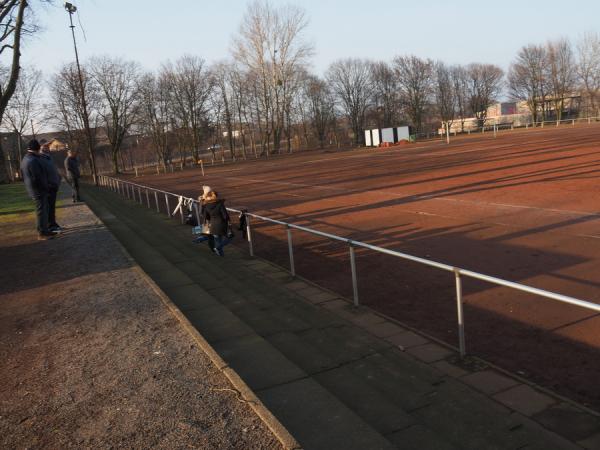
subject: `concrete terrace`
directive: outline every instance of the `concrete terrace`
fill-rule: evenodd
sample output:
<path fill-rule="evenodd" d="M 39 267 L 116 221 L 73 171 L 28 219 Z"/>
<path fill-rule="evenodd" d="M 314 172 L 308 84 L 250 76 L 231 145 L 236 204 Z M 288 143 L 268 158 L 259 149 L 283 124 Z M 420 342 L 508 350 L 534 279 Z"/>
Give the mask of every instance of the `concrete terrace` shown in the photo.
<path fill-rule="evenodd" d="M 299 279 L 294 279 L 284 270 L 260 259 L 250 258 L 242 251 L 232 246 L 226 247 L 226 258 L 218 258 L 205 247 L 191 244 L 190 228 L 106 190 L 86 187 L 85 194 L 90 206 L 134 258 L 220 355 L 239 375 L 305 449 L 600 449 L 600 418 L 594 413 L 481 363 L 466 365 L 461 363 L 455 352 L 407 329 L 366 308 L 354 308 L 344 299 Z"/>

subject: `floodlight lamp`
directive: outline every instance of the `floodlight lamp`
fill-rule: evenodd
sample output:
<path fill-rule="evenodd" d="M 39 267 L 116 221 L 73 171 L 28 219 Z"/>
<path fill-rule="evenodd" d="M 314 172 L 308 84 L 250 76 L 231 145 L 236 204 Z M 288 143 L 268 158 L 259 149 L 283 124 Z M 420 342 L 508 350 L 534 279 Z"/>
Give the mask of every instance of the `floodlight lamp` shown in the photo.
<path fill-rule="evenodd" d="M 77 7 L 71 3 L 69 2 L 65 2 L 64 5 L 65 9 L 71 14 L 77 11 Z"/>

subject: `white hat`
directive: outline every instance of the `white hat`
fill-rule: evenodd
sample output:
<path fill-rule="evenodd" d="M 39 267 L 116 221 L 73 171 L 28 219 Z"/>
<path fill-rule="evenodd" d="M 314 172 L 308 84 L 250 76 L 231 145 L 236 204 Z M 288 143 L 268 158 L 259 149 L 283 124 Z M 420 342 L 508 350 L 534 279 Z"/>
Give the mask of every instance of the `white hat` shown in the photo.
<path fill-rule="evenodd" d="M 212 190 L 210 186 L 204 185 L 203 187 L 202 185 L 203 192 L 203 196 L 205 196 L 210 192 L 212 192 Z"/>

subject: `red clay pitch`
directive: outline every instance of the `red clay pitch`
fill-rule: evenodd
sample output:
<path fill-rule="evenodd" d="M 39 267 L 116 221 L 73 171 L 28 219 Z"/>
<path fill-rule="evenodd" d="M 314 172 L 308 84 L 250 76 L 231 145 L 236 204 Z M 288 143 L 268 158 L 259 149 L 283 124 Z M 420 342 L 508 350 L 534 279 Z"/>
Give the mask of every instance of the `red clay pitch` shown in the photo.
<path fill-rule="evenodd" d="M 268 159 L 206 168 L 205 178 L 196 170 L 136 178 L 137 182 L 196 197 L 205 183 L 214 187 L 231 207 L 247 207 L 249 211 L 460 267 L 595 302 L 600 301 L 600 211 L 598 205 L 600 165 L 600 125 L 594 125 L 502 132 L 496 138 L 490 133 L 454 138 L 449 146 L 442 142 L 417 143 L 407 147 L 342 151 L 310 151 Z M 600 353 L 600 317 L 588 310 L 465 278 L 465 319 L 467 351 L 600 410 Z M 366 250 L 357 250 L 358 288 L 361 302 L 447 342 L 457 345 L 454 275 Z M 348 251 L 347 246 L 295 231 L 293 237 L 297 273 L 345 296 L 352 297 Z M 255 253 L 287 267 L 288 263 L 285 229 L 254 222 Z"/>

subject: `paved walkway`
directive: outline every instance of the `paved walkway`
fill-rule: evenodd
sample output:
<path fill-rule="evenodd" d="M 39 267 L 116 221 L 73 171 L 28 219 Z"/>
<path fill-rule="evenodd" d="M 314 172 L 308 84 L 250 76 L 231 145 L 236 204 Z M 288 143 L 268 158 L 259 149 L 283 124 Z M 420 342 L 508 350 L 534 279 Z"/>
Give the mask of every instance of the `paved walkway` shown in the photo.
<path fill-rule="evenodd" d="M 58 221 L 68 228 L 60 238 L 45 242 L 37 242 L 32 214 L 0 215 L 0 449 L 36 448 L 130 448 L 277 449 L 283 446 L 257 413 L 269 413 L 257 408 L 253 396 L 195 331 L 190 333 L 169 309 L 170 302 L 127 255 L 114 237 L 84 204 L 68 204 L 58 210 Z"/>
<path fill-rule="evenodd" d="M 191 244 L 190 228 L 108 191 L 87 189 L 93 208 L 144 269 L 168 295 L 201 333 L 306 449 L 547 449 L 600 448 L 600 421 L 597 415 L 497 371 L 477 361 L 462 365 L 455 353 L 364 308 L 357 309 L 333 294 L 301 280 L 292 279 L 286 271 L 259 259 L 251 259 L 242 251 L 230 246 L 224 259 L 214 256 L 206 247 Z"/>

